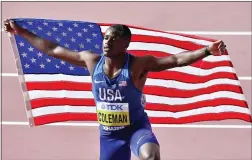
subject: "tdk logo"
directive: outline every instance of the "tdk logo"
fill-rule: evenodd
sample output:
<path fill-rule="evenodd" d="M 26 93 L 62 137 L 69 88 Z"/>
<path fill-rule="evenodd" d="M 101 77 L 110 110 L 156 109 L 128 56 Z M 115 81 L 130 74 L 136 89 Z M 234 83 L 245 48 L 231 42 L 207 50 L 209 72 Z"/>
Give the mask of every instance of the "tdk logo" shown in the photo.
<path fill-rule="evenodd" d="M 103 104 L 101 107 L 102 109 L 107 110 L 117 110 L 122 111 L 123 109 L 123 105 L 107 104 L 108 105 Z"/>

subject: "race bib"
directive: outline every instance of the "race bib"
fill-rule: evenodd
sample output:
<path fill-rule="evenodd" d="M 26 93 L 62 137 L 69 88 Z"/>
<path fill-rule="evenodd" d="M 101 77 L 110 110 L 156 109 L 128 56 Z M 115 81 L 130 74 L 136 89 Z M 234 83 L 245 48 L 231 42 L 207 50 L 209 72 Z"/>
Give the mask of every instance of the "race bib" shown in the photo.
<path fill-rule="evenodd" d="M 125 126 L 130 125 L 129 112 L 129 108 L 128 103 L 113 103 L 101 102 L 97 102 L 97 110 L 98 122 L 103 125 L 108 126 Z"/>

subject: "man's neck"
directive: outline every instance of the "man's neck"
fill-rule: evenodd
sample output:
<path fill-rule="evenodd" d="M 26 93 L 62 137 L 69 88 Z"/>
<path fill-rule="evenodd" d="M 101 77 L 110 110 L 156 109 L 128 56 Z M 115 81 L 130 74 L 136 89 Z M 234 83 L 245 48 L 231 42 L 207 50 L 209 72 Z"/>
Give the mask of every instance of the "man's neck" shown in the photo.
<path fill-rule="evenodd" d="M 119 54 L 121 55 L 113 58 L 105 57 L 105 59 L 104 70 L 107 75 L 112 78 L 117 75 L 117 73 L 121 70 L 125 63 L 126 53 L 121 53 L 123 54 Z"/>

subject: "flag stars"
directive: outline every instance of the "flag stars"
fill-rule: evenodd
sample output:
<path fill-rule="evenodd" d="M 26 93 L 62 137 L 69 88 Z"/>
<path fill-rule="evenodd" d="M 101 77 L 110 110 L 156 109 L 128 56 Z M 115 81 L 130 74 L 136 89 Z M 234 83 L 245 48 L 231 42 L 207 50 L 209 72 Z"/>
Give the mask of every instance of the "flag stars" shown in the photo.
<path fill-rule="evenodd" d="M 83 32 L 88 32 L 88 29 L 85 28 L 81 30 L 85 31 Z"/>
<path fill-rule="evenodd" d="M 79 46 L 80 48 L 84 48 L 84 44 L 83 46 L 82 42 Z"/>
<path fill-rule="evenodd" d="M 49 64 L 51 61 L 51 59 L 47 58 L 46 60 Z"/>
<path fill-rule="evenodd" d="M 36 63 L 36 59 L 34 58 L 32 58 L 31 61 L 32 63 Z"/>
<path fill-rule="evenodd" d="M 26 63 L 24 66 L 25 68 L 29 68 L 30 65 Z"/>
<path fill-rule="evenodd" d="M 59 29 L 55 27 L 52 28 L 53 31 L 57 31 Z"/>
<path fill-rule="evenodd" d="M 22 54 L 23 58 L 26 57 L 27 57 L 27 53 L 23 52 Z"/>
<path fill-rule="evenodd" d="M 44 27 L 45 26 L 48 26 L 48 23 L 47 22 L 43 22 Z"/>
<path fill-rule="evenodd" d="M 56 40 L 58 42 L 60 42 L 60 38 L 57 37 Z"/>
<path fill-rule="evenodd" d="M 40 65 L 41 68 L 45 68 L 45 66 L 42 62 Z"/>
<path fill-rule="evenodd" d="M 87 25 L 91 28 L 93 28 L 95 26 L 92 24 Z"/>
<path fill-rule="evenodd" d="M 28 25 L 33 25 L 33 22 L 28 22 L 27 21 Z"/>
<path fill-rule="evenodd" d="M 76 42 L 76 38 L 75 40 L 72 36 L 71 40 L 72 42 Z"/>
<path fill-rule="evenodd" d="M 72 31 L 72 28 L 69 27 L 68 30 L 69 32 Z"/>
<path fill-rule="evenodd" d="M 61 60 L 60 64 L 61 63 L 63 65 L 65 65 L 65 61 Z"/>
<path fill-rule="evenodd" d="M 78 52 L 78 50 L 76 49 L 73 50 L 76 52 Z"/>
<path fill-rule="evenodd" d="M 36 28 L 39 30 L 44 30 L 39 26 Z"/>
<path fill-rule="evenodd" d="M 72 66 L 69 67 L 70 70 L 74 70 L 74 67 Z"/>
<path fill-rule="evenodd" d="M 79 32 L 77 33 L 78 37 L 82 37 L 82 33 Z"/>
<path fill-rule="evenodd" d="M 58 69 L 61 67 L 56 64 L 55 67 Z"/>
<path fill-rule="evenodd" d="M 92 34 L 93 37 L 97 37 L 97 34 L 95 33 Z"/>
<path fill-rule="evenodd" d="M 63 45 L 67 48 L 69 48 L 69 44 L 67 43 L 66 43 Z"/>
<path fill-rule="evenodd" d="M 62 36 L 67 36 L 67 33 L 63 32 L 62 33 L 61 32 Z"/>
<path fill-rule="evenodd" d="M 99 49 L 100 47 L 97 43 L 95 46 L 96 49 Z"/>
<path fill-rule="evenodd" d="M 86 41 L 89 43 L 91 43 L 91 39 L 90 38 L 86 38 Z"/>
<path fill-rule="evenodd" d="M 59 22 L 61 23 L 58 23 L 59 27 L 63 27 L 63 23 Z"/>
<path fill-rule="evenodd" d="M 50 32 L 45 33 L 49 36 L 51 36 L 52 33 Z"/>
<path fill-rule="evenodd" d="M 42 53 L 40 52 L 36 55 L 38 55 L 38 57 L 42 57 Z"/>
<path fill-rule="evenodd" d="M 38 33 L 36 31 L 32 30 L 32 33 L 34 34 Z"/>
<path fill-rule="evenodd" d="M 19 43 L 20 46 L 24 46 L 24 43 L 22 42 Z"/>
<path fill-rule="evenodd" d="M 31 47 L 31 46 L 27 49 L 32 52 L 33 52 L 34 48 Z"/>
<path fill-rule="evenodd" d="M 73 27 L 78 27 L 78 24 L 76 23 L 72 24 L 75 26 Z"/>

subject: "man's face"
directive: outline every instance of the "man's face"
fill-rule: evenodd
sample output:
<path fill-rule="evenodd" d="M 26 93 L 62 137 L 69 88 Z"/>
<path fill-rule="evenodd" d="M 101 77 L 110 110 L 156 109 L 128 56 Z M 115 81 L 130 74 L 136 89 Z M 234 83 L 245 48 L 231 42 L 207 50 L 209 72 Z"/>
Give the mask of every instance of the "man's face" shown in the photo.
<path fill-rule="evenodd" d="M 125 38 L 121 38 L 119 34 L 115 29 L 111 28 L 109 28 L 106 32 L 104 36 L 103 45 L 103 52 L 104 56 L 109 57 L 115 57 L 119 55 L 120 53 L 125 52 L 126 48 L 128 47 L 127 44 L 128 43 L 126 39 Z"/>

